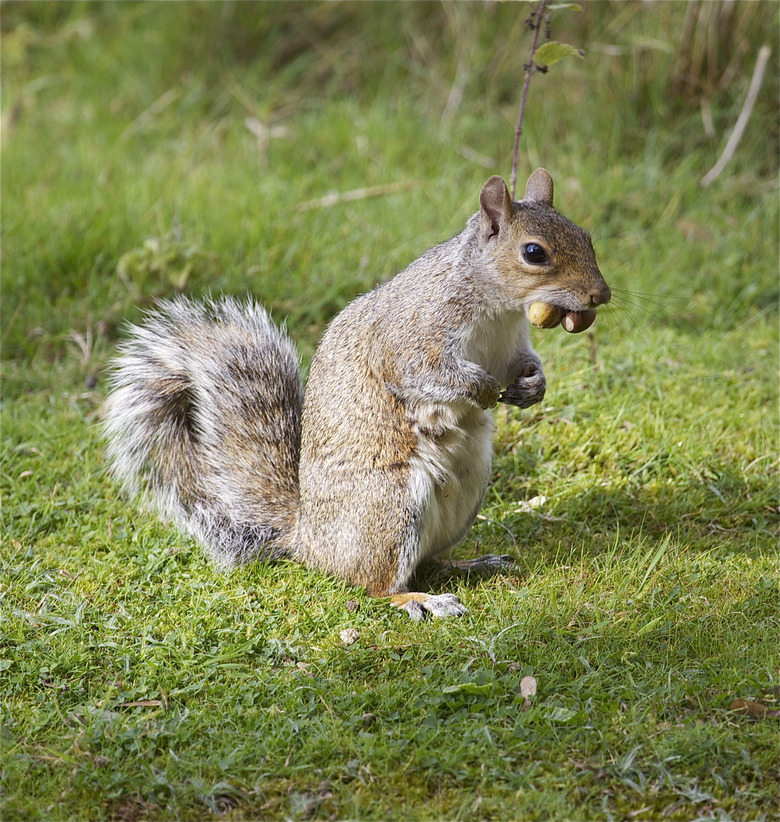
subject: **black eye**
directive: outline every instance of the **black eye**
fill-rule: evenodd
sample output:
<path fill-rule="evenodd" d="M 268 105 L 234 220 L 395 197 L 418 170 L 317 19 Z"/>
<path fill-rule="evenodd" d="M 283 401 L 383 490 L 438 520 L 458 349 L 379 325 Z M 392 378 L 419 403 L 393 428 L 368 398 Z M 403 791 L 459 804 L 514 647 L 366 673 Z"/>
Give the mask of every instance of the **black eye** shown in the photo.
<path fill-rule="evenodd" d="M 542 246 L 537 243 L 529 242 L 522 246 L 521 250 L 523 259 L 528 263 L 534 265 L 541 265 L 548 262 L 548 258 L 546 253 Z"/>

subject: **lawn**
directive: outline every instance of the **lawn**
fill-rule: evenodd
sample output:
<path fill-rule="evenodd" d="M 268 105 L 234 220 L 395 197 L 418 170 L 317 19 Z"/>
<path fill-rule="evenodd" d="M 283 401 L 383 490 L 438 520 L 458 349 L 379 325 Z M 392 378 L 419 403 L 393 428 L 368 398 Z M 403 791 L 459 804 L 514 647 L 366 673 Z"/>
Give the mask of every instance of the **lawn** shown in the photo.
<path fill-rule="evenodd" d="M 549 382 L 545 401 L 531 409 L 497 409 L 494 473 L 481 516 L 455 554 L 509 553 L 518 566 L 491 577 L 426 576 L 427 590 L 455 592 L 470 610 L 463 618 L 414 623 L 380 599 L 291 563 L 255 564 L 226 574 L 209 565 L 196 546 L 120 493 L 106 476 L 99 425 L 109 363 L 128 322 L 162 296 L 253 293 L 298 342 L 305 368 L 329 319 L 344 305 L 462 228 L 490 174 L 510 175 L 515 121 L 530 42 L 526 3 L 205 3 L 2 3 L 2 494 L 0 570 L 3 820 L 398 819 L 768 820 L 778 818 L 780 676 L 778 538 L 778 6 L 772 3 L 599 2 L 553 12 L 552 36 L 586 51 L 533 77 L 520 147 L 519 177 L 544 164 L 556 181 L 556 207 L 589 231 L 614 298 L 589 332 L 533 331 Z M 759 49 L 766 42 L 774 50 L 740 143 L 722 173 L 706 188 L 700 181 L 717 162 L 743 109 Z"/>

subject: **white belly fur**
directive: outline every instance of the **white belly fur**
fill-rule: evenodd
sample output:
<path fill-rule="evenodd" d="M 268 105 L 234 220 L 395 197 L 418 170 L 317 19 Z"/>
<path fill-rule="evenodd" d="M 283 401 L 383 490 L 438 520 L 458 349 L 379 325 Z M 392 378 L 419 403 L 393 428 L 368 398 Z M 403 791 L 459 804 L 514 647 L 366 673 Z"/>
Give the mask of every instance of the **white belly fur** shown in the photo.
<path fill-rule="evenodd" d="M 422 511 L 422 517 L 417 543 L 400 564 L 397 582 L 401 589 L 420 560 L 445 552 L 461 539 L 473 521 L 481 505 L 490 475 L 494 421 L 491 413 L 470 407 L 432 405 L 428 407 L 418 407 L 416 415 L 419 447 L 417 456 L 413 459 L 410 486 L 413 510 Z"/>
<path fill-rule="evenodd" d="M 475 327 L 465 341 L 463 355 L 466 359 L 479 365 L 496 378 L 502 386 L 506 386 L 518 376 L 515 369 L 517 361 L 527 359 L 522 355 L 526 352 L 532 352 L 528 322 L 523 312 L 509 312 Z"/>

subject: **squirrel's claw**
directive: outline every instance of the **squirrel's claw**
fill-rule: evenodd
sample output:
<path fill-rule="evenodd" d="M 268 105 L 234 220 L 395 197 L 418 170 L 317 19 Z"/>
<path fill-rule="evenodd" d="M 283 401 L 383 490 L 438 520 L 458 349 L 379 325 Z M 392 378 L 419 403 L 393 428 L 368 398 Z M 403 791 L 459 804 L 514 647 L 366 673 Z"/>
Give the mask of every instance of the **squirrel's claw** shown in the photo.
<path fill-rule="evenodd" d="M 410 618 L 414 621 L 421 621 L 425 619 L 426 612 L 421 603 L 415 600 L 410 600 L 402 605 L 395 606 L 401 610 L 406 611 Z"/>

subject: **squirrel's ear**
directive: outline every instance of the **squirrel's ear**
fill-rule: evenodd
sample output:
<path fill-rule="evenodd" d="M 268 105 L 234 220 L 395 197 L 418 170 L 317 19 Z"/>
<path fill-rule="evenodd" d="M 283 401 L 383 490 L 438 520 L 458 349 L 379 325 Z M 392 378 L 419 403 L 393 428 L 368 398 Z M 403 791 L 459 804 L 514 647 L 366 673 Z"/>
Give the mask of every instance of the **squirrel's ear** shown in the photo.
<path fill-rule="evenodd" d="M 553 181 L 549 173 L 543 168 L 537 168 L 530 176 L 526 185 L 524 200 L 536 202 L 549 206 L 553 205 L 553 196 L 554 186 Z"/>
<path fill-rule="evenodd" d="M 486 225 L 485 238 L 487 239 L 499 233 L 500 228 L 513 212 L 513 204 L 505 182 L 500 176 L 492 176 L 484 185 L 480 194 L 480 204 L 482 213 L 486 219 Z"/>

